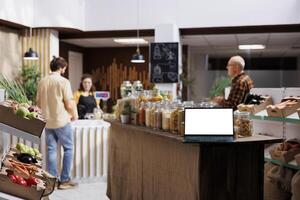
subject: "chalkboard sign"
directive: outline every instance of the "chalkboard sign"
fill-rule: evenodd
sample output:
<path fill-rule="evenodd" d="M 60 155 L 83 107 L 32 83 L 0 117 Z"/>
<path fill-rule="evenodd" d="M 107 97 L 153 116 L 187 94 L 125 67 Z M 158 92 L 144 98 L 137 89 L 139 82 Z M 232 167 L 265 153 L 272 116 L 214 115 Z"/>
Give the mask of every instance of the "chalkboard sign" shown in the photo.
<path fill-rule="evenodd" d="M 178 70 L 178 43 L 151 43 L 150 48 L 150 82 L 155 83 L 177 83 L 179 79 Z"/>

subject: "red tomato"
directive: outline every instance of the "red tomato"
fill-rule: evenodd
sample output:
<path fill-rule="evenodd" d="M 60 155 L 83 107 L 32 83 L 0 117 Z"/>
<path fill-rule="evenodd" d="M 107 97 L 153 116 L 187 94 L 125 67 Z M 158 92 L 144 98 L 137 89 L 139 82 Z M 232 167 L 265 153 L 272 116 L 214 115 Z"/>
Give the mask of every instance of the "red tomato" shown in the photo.
<path fill-rule="evenodd" d="M 39 183 L 39 179 L 38 179 L 34 177 L 30 176 L 27 180 L 27 184 L 30 186 L 33 185 L 37 185 Z"/>
<path fill-rule="evenodd" d="M 16 175 L 10 174 L 8 176 L 13 183 L 17 183 L 17 178 L 14 176 Z"/>
<path fill-rule="evenodd" d="M 18 184 L 23 186 L 27 186 L 27 182 L 23 179 L 24 180 L 20 180 L 18 183 Z"/>

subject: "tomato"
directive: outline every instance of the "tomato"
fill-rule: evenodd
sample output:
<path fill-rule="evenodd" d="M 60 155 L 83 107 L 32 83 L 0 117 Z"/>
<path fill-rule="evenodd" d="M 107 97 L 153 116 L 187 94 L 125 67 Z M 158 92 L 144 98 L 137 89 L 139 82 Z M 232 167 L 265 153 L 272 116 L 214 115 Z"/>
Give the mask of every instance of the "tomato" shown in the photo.
<path fill-rule="evenodd" d="M 24 180 L 22 177 L 15 174 L 16 175 L 14 175 L 17 180 L 17 182 L 21 182 L 19 181 Z"/>
<path fill-rule="evenodd" d="M 16 183 L 20 185 L 27 186 L 27 183 L 23 177 L 16 175 L 15 176 L 17 180 L 17 182 Z"/>
<path fill-rule="evenodd" d="M 23 179 L 24 180 L 19 180 L 21 181 L 17 182 L 18 184 L 23 186 L 27 186 L 27 182 Z"/>
<path fill-rule="evenodd" d="M 15 175 L 11 174 L 8 175 L 8 176 L 13 183 L 17 183 L 17 179 Z"/>
<path fill-rule="evenodd" d="M 27 179 L 27 183 L 29 186 L 33 185 L 37 185 L 39 183 L 39 179 L 31 176 Z"/>

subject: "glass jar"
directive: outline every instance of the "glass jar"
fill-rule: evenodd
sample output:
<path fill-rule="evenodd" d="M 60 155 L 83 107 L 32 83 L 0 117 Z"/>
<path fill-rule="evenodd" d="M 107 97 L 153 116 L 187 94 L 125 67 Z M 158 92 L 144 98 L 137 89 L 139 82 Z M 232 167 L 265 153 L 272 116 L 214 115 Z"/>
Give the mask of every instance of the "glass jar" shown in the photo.
<path fill-rule="evenodd" d="M 130 81 L 123 81 L 123 83 L 122 83 L 120 88 L 121 96 L 122 98 L 129 97 L 132 95 L 132 83 L 131 85 Z"/>
<path fill-rule="evenodd" d="M 184 117 L 185 119 L 184 112 L 184 106 L 182 105 L 181 104 L 178 108 L 178 134 L 180 135 L 184 135 L 184 125 L 183 127 L 184 121 Z"/>
<path fill-rule="evenodd" d="M 96 107 L 93 109 L 94 119 L 97 120 L 101 120 L 103 116 L 103 111 L 99 108 L 101 107 Z"/>
<path fill-rule="evenodd" d="M 162 113 L 161 104 L 158 103 L 156 107 L 156 109 L 154 115 L 154 128 L 157 129 L 162 129 Z"/>
<path fill-rule="evenodd" d="M 139 110 L 139 116 L 138 114 L 139 118 L 139 125 L 140 125 L 144 126 L 145 124 L 145 109 L 146 107 L 144 102 L 141 102 L 141 104 Z"/>
<path fill-rule="evenodd" d="M 132 89 L 133 89 L 133 94 L 136 96 L 140 96 L 143 90 L 143 83 L 142 85 L 141 81 L 137 80 L 138 81 L 134 81 Z"/>
<path fill-rule="evenodd" d="M 155 126 L 154 120 L 155 116 L 154 117 L 156 109 L 156 104 L 154 103 L 152 103 L 152 106 L 150 110 L 150 128 L 154 128 Z"/>
<path fill-rule="evenodd" d="M 234 111 L 234 125 L 235 137 L 247 137 L 252 136 L 252 122 L 250 118 L 250 112 L 240 112 L 236 111 L 235 113 Z"/>
<path fill-rule="evenodd" d="M 172 133 L 176 133 L 177 135 L 178 131 L 178 107 L 181 106 L 181 103 L 174 102 L 172 106 L 170 117 L 170 130 Z"/>
<path fill-rule="evenodd" d="M 170 131 L 170 118 L 171 116 L 170 107 L 167 103 L 166 105 L 165 103 L 164 108 L 162 112 L 162 129 L 165 131 Z"/>
<path fill-rule="evenodd" d="M 149 102 L 145 105 L 147 105 L 145 109 L 145 123 L 146 127 L 150 127 L 150 119 L 151 109 L 152 107 L 151 102 Z"/>

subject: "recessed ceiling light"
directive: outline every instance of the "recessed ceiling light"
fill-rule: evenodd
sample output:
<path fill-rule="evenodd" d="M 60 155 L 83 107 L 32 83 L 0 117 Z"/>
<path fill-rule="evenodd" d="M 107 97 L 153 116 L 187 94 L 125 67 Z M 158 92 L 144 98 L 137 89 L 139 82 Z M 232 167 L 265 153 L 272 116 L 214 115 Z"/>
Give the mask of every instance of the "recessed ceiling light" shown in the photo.
<path fill-rule="evenodd" d="M 256 49 L 265 49 L 265 45 L 259 44 L 253 44 L 251 45 L 240 45 L 237 47 L 241 50 L 245 50 Z"/>
<path fill-rule="evenodd" d="M 140 38 L 117 38 L 113 39 L 114 41 L 114 42 L 122 44 L 148 44 L 148 41 L 144 40 L 146 39 Z"/>

